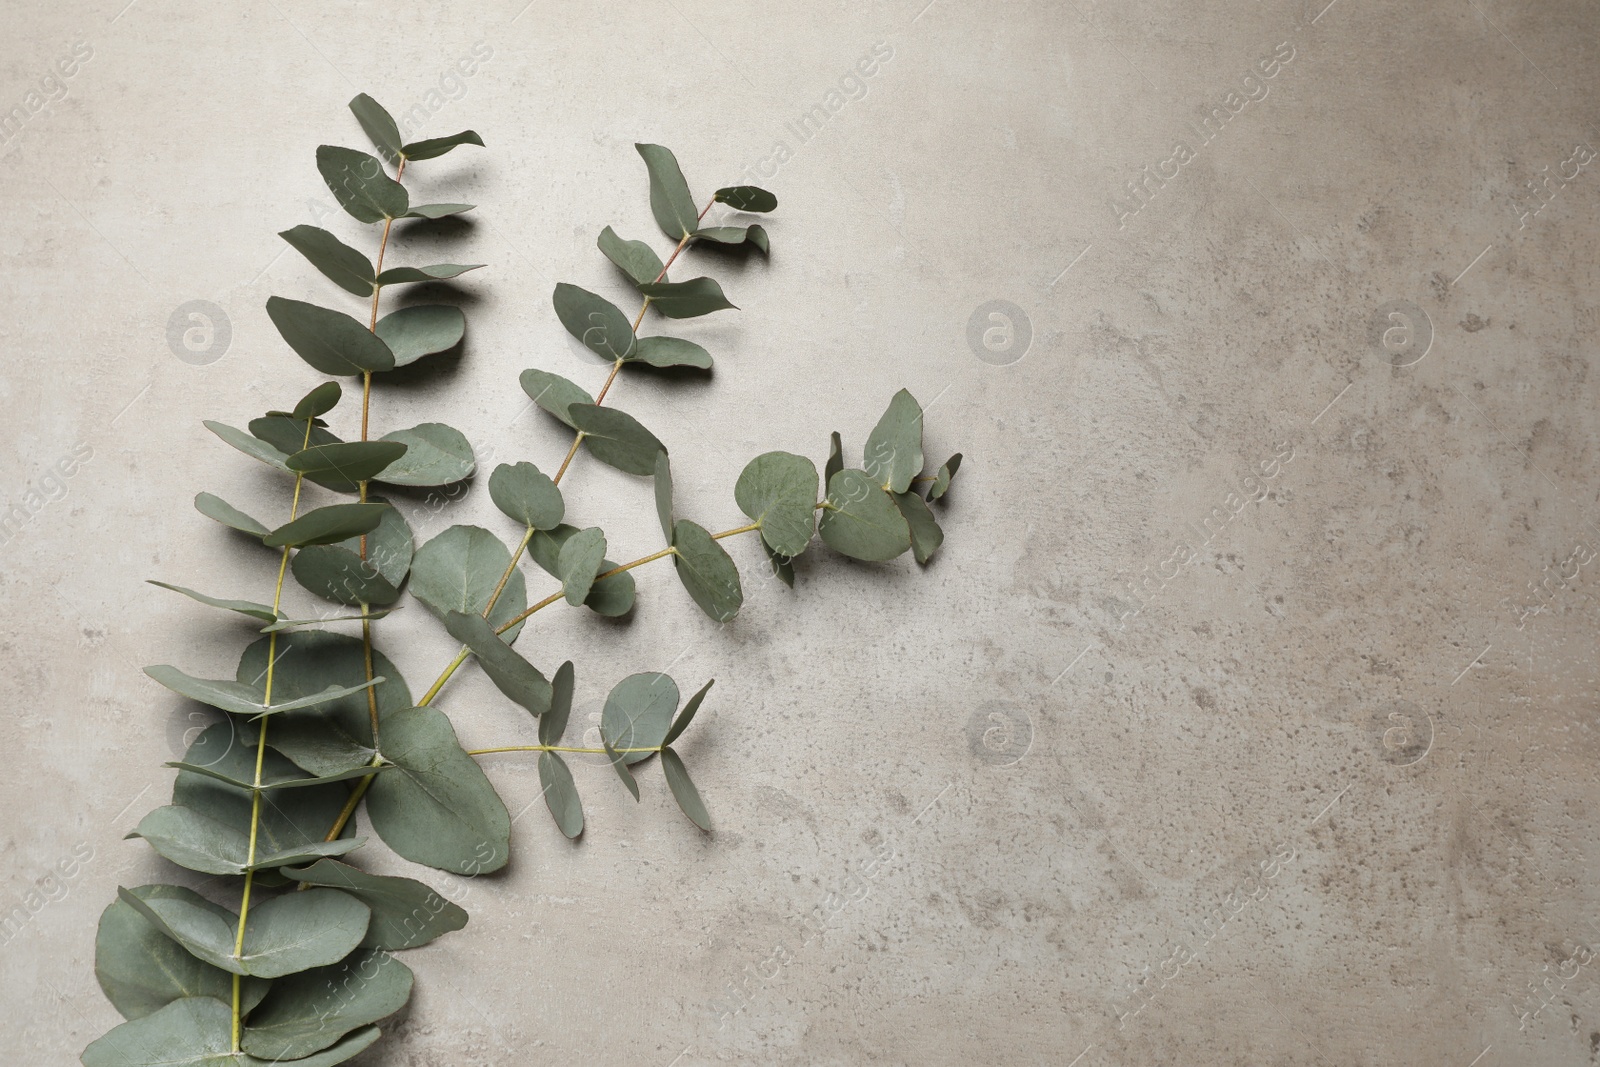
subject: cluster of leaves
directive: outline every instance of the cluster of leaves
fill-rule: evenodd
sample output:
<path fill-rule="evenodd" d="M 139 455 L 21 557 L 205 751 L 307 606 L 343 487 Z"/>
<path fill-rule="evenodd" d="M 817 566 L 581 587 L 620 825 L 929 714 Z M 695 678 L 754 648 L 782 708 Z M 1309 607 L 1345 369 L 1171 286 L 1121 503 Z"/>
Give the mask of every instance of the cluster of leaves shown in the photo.
<path fill-rule="evenodd" d="M 326 420 L 344 396 L 339 382 L 324 382 L 288 409 L 268 411 L 244 428 L 206 423 L 223 441 L 293 481 L 288 518 L 272 527 L 207 492 L 196 497 L 196 509 L 277 555 L 277 580 L 271 603 L 216 597 L 174 584 L 155 583 L 259 626 L 231 680 L 200 678 L 168 665 L 146 668 L 156 682 L 219 713 L 177 762 L 171 803 L 146 814 L 133 833 L 169 861 L 203 875 L 242 879 L 237 912 L 177 884 L 123 889 L 101 917 L 95 969 L 108 999 L 127 1020 L 84 1050 L 86 1067 L 289 1063 L 310 1067 L 342 1063 L 378 1040 L 378 1024 L 408 1002 L 414 975 L 393 955 L 465 926 L 467 913 L 419 880 L 365 872 L 349 856 L 366 844 L 358 819 L 403 859 L 468 877 L 502 868 L 510 856 L 510 815 L 477 759 L 505 751 L 535 752 L 546 806 L 565 837 L 583 833 L 584 809 L 563 752 L 602 752 L 637 801 L 636 767 L 657 755 L 668 787 L 689 820 L 709 831 L 709 814 L 675 746 L 713 686 L 707 681 L 683 706 L 677 683 L 664 672 L 633 673 L 613 686 L 602 708 L 600 749 L 564 746 L 576 679 L 571 660 L 547 674 L 512 646 L 531 614 L 559 602 L 611 616 L 627 615 L 635 600 L 634 567 L 669 556 L 691 600 L 719 623 L 734 618 L 744 601 L 739 572 L 721 540 L 757 532 L 777 575 L 793 586 L 793 563 L 818 533 L 829 547 L 860 560 L 889 560 L 909 550 L 924 564 L 943 538 L 927 502 L 944 497 L 961 456 L 923 476 L 922 409 L 902 389 L 867 439 L 861 468 L 845 468 L 837 432 L 821 480 L 811 459 L 777 451 L 755 457 L 739 477 L 733 496 L 750 523 L 718 534 L 675 513 L 667 447 L 634 417 L 602 402 L 623 367 L 711 369 L 711 354 L 691 340 L 637 333 L 650 307 L 675 320 L 733 307 L 713 278 L 668 281 L 667 269 L 695 243 L 770 252 L 761 225 L 701 225 L 714 203 L 745 213 L 774 210 L 777 199 L 757 187 L 724 187 L 699 211 L 671 152 L 642 144 L 655 220 L 677 245 L 665 263 L 648 244 L 601 231 L 598 247 L 636 289 L 643 305 L 633 321 L 605 297 L 563 282 L 552 296 L 557 317 L 583 347 L 613 364 L 598 395 L 546 370 L 528 369 L 520 381 L 535 403 L 574 431 L 572 446 L 553 477 L 527 461 L 498 465 L 487 479 L 492 503 L 523 530 L 514 550 L 487 528 L 456 524 L 418 547 L 402 510 L 372 493 L 373 486 L 436 487 L 471 479 L 477 466 L 466 436 L 438 422 L 368 438 L 373 377 L 461 344 L 466 318 L 453 304 L 415 303 L 378 317 L 385 286 L 452 280 L 478 264 L 383 267 L 395 222 L 419 224 L 472 210 L 466 203 L 412 205 L 402 180 L 407 164 L 482 142 L 475 132 L 405 144 L 388 112 L 364 94 L 349 105 L 381 156 L 323 145 L 316 162 L 330 189 L 356 221 L 381 227 L 376 262 L 324 229 L 300 225 L 280 235 L 335 284 L 370 303 L 367 323 L 342 311 L 273 296 L 266 310 L 287 344 L 317 371 L 361 379 L 360 439 L 337 438 Z M 624 565 L 609 559 L 603 530 L 569 524 L 559 484 L 580 447 L 616 469 L 652 479 L 665 548 Z M 433 699 L 467 659 L 536 720 L 537 742 L 466 751 Z M 420 699 L 372 639 L 373 626 L 409 594 L 437 618 L 462 651 Z M 282 605 L 285 575 L 331 606 L 318 617 L 291 618 Z M 520 559 L 525 552 L 559 587 L 531 607 Z M 355 498 L 300 511 L 307 484 Z M 360 637 L 326 628 L 359 621 Z"/>

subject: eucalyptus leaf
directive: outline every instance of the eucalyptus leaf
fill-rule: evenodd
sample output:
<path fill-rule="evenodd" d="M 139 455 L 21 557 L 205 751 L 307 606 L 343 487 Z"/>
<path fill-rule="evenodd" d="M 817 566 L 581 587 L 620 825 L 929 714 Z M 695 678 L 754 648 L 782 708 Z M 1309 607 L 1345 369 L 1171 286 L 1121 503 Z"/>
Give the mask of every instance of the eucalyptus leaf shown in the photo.
<path fill-rule="evenodd" d="M 371 155 L 342 147 L 323 145 L 318 148 L 316 155 L 318 169 L 329 188 L 344 209 L 358 221 L 369 224 L 388 218 L 404 217 L 410 204 L 405 188 L 387 175 L 380 160 Z"/>
<path fill-rule="evenodd" d="M 358 768 L 318 777 L 308 777 L 297 768 L 287 773 L 280 771 L 265 775 L 259 787 L 262 791 L 275 790 L 314 788 L 382 772 L 391 768 L 386 765 L 372 767 Z M 238 767 L 193 764 L 185 761 L 169 761 L 165 766 L 227 784 L 246 791 L 256 788 L 249 773 L 240 778 Z"/>
<path fill-rule="evenodd" d="M 560 550 L 557 565 L 564 595 L 568 603 L 575 606 L 583 604 L 590 592 L 605 552 L 606 540 L 602 531 L 595 526 L 579 531 L 566 540 Z"/>
<path fill-rule="evenodd" d="M 347 314 L 301 301 L 273 296 L 267 300 L 267 313 L 282 337 L 296 353 L 316 370 L 331 375 L 351 375 L 390 370 L 397 364 L 396 356 L 381 337 L 372 333 L 360 322 Z"/>
<path fill-rule="evenodd" d="M 792 559 L 777 552 L 763 540 L 762 545 L 763 550 L 768 559 L 773 574 L 786 584 L 789 588 L 793 589 L 795 577 Z"/>
<path fill-rule="evenodd" d="M 632 773 L 624 756 L 602 735 L 602 742 L 613 769 L 637 802 L 640 800 L 640 792 L 635 777 Z"/>
<path fill-rule="evenodd" d="M 660 279 L 664 272 L 662 261 L 655 251 L 647 244 L 641 241 L 623 240 L 608 225 L 601 233 L 597 241 L 599 250 L 637 285 L 647 284 Z"/>
<path fill-rule="evenodd" d="M 711 679 L 703 687 L 692 696 L 674 722 L 663 740 L 663 745 L 669 745 L 679 737 L 692 722 L 699 708 L 714 683 L 715 679 Z"/>
<path fill-rule="evenodd" d="M 331 505 L 313 510 L 272 531 L 263 541 L 268 547 L 301 546 L 335 543 L 374 530 L 390 505 L 369 502 Z"/>
<path fill-rule="evenodd" d="M 483 146 L 481 138 L 475 131 L 467 130 L 449 136 L 418 141 L 403 146 L 402 153 L 408 160 L 416 161 L 429 159 L 444 155 L 455 147 L 467 144 Z"/>
<path fill-rule="evenodd" d="M 865 472 L 847 467 L 830 477 L 828 495 L 818 527 L 824 542 L 842 554 L 865 561 L 883 561 L 895 558 L 911 547 L 911 534 L 908 524 L 890 496 Z"/>
<path fill-rule="evenodd" d="M 696 240 L 708 240 L 727 246 L 738 246 L 749 244 L 755 247 L 765 255 L 770 254 L 770 239 L 764 227 L 758 224 L 745 227 L 729 226 L 701 228 L 695 235 Z"/>
<path fill-rule="evenodd" d="M 574 668 L 571 661 L 565 661 L 551 679 L 551 694 L 550 707 L 539 720 L 538 733 L 540 744 L 551 746 L 558 745 L 566 728 L 570 714 L 574 689 Z"/>
<path fill-rule="evenodd" d="M 152 1014 L 174 1001 L 186 997 L 211 997 L 231 1001 L 232 978 L 229 973 L 195 957 L 155 927 L 142 913 L 120 898 L 109 904 L 100 917 L 95 943 L 95 974 L 108 1000 L 128 1020 Z M 227 922 L 237 921 L 234 914 L 185 887 L 158 884 L 136 887 L 128 892 L 145 902 L 154 898 L 182 899 L 211 912 Z M 241 984 L 241 1008 L 248 1013 L 266 994 L 268 984 L 252 977 Z"/>
<path fill-rule="evenodd" d="M 209 518 L 231 528 L 258 538 L 264 538 L 269 532 L 265 525 L 234 507 L 213 494 L 202 492 L 195 497 L 194 503 L 197 510 Z"/>
<path fill-rule="evenodd" d="M 325 428 L 318 419 L 294 416 L 287 413 L 278 413 L 251 420 L 248 427 L 251 434 L 282 452 L 285 458 L 314 445 L 339 443 L 340 439 Z"/>
<path fill-rule="evenodd" d="M 671 318 L 688 318 L 702 316 L 718 310 L 736 308 L 725 296 L 719 284 L 709 277 L 701 277 L 682 282 L 658 282 L 640 286 L 640 292 L 647 297 L 658 311 Z"/>
<path fill-rule="evenodd" d="M 309 391 L 296 405 L 291 414 L 292 419 L 303 421 L 309 419 L 314 419 L 332 410 L 342 397 L 342 388 L 337 381 L 325 382 Z"/>
<path fill-rule="evenodd" d="M 362 560 L 357 553 L 342 545 L 306 547 L 295 554 L 291 561 L 292 572 L 297 582 L 309 592 L 325 600 L 349 606 L 370 605 L 385 606 L 397 603 L 401 592 L 385 578 L 374 563 Z"/>
<path fill-rule="evenodd" d="M 369 611 L 366 615 L 349 615 L 299 619 L 285 619 L 262 628 L 259 632 L 266 634 L 300 628 L 321 626 L 339 622 L 361 621 L 364 619 L 370 621 L 383 618 L 392 613 L 390 609 Z"/>
<path fill-rule="evenodd" d="M 635 596 L 635 583 L 631 573 L 624 571 L 596 581 L 584 605 L 603 616 L 614 617 L 626 614 L 633 607 Z M 552 530 L 536 532 L 528 546 L 528 556 L 553 577 L 560 578 L 559 559 L 561 549 L 569 538 L 579 532 L 577 527 L 562 524 Z M 603 559 L 597 569 L 598 574 L 604 574 L 615 569 L 619 565 L 610 559 Z"/>
<path fill-rule="evenodd" d="M 421 706 L 392 713 L 383 723 L 382 756 L 399 769 L 375 778 L 368 792 L 367 813 L 374 831 L 403 858 L 455 873 L 473 875 L 499 869 L 509 857 L 510 815 L 475 760 L 461 748 L 448 719 L 436 709 Z"/>
<path fill-rule="evenodd" d="M 666 451 L 666 446 L 632 416 L 616 408 L 574 403 L 568 406 L 568 415 L 577 429 L 585 434 L 584 442 L 597 459 L 627 473 L 646 476 L 654 475 L 656 454 Z"/>
<path fill-rule="evenodd" d="M 611 747 L 621 755 L 625 764 L 634 764 L 648 758 L 664 741 L 679 701 L 679 690 L 671 677 L 658 671 L 632 674 L 617 684 L 609 694 L 602 713 L 601 731 Z"/>
<path fill-rule="evenodd" d="M 395 442 L 404 446 L 404 453 L 375 476 L 377 480 L 388 484 L 430 487 L 456 483 L 472 476 L 476 468 L 471 444 L 460 431 L 441 423 L 423 423 L 414 427 L 389 432 L 380 439 L 384 442 Z"/>
<path fill-rule="evenodd" d="M 714 195 L 714 200 L 728 205 L 736 210 L 755 213 L 764 213 L 774 211 L 778 205 L 777 198 L 771 192 L 756 186 L 737 186 L 718 189 Z"/>
<path fill-rule="evenodd" d="M 429 304 L 402 308 L 380 318 L 376 326 L 376 336 L 393 352 L 393 367 L 406 366 L 425 356 L 449 351 L 461 342 L 465 332 L 465 316 L 459 307 Z"/>
<path fill-rule="evenodd" d="M 209 996 L 178 999 L 152 1015 L 121 1024 L 91 1044 L 80 1057 L 84 1067 L 278 1067 L 274 1063 L 243 1053 L 231 1053 L 231 1007 Z M 295 1067 L 333 1067 L 348 1060 L 370 1047 L 381 1035 L 377 1027 L 363 1027 L 330 1048 L 309 1057 L 293 1061 Z"/>
<path fill-rule="evenodd" d="M 450 527 L 418 549 L 412 565 L 410 592 L 442 620 L 452 611 L 482 615 L 501 578 L 511 566 L 510 552 L 496 536 L 481 527 L 459 525 Z M 520 569 L 511 569 L 510 577 L 488 619 L 497 629 L 527 607 L 525 579 Z M 520 623 L 502 636 L 509 642 L 514 640 L 521 627 Z"/>
<path fill-rule="evenodd" d="M 244 1052 L 273 1061 L 298 1060 L 329 1047 L 349 1032 L 384 1019 L 402 1008 L 410 997 L 414 978 L 409 968 L 384 951 L 360 948 L 338 963 L 286 976 L 274 982 L 268 995 L 251 1014 L 241 1042 Z"/>
<path fill-rule="evenodd" d="M 285 868 L 282 873 L 289 878 L 308 884 L 337 888 L 358 898 L 371 909 L 372 915 L 362 946 L 392 951 L 417 947 L 467 925 L 468 916 L 465 911 L 422 882 L 408 878 L 370 874 L 332 859 L 323 859 L 305 868 Z"/>
<path fill-rule="evenodd" d="M 640 337 L 628 362 L 641 363 L 658 368 L 677 367 L 690 367 L 698 369 L 711 369 L 712 359 L 708 351 L 699 345 L 682 339 L 663 336 Z"/>
<path fill-rule="evenodd" d="M 584 821 L 581 801 L 570 769 L 557 753 L 548 751 L 540 753 L 538 767 L 542 791 L 548 807 L 561 832 L 569 839 L 576 839 L 583 831 Z"/>
<path fill-rule="evenodd" d="M 626 315 L 609 300 L 574 285 L 558 282 L 553 293 L 552 303 L 558 317 L 569 333 L 592 352 L 609 361 L 627 358 L 632 353 L 635 342 L 634 330 Z"/>
<path fill-rule="evenodd" d="M 774 551 L 791 558 L 802 555 L 815 532 L 815 516 L 819 481 L 815 465 L 807 458 L 786 452 L 774 451 L 758 456 L 746 465 L 735 486 L 734 495 L 741 510 L 760 526 L 761 537 Z"/>
<path fill-rule="evenodd" d="M 680 757 L 671 747 L 664 747 L 661 752 L 662 765 L 665 778 L 674 797 L 684 814 L 702 830 L 708 832 L 713 828 L 703 802 Z"/>
<path fill-rule="evenodd" d="M 310 476 L 324 476 L 322 484 L 337 491 L 353 491 L 363 482 L 370 480 L 406 454 L 406 443 L 392 441 L 387 438 L 381 441 L 343 442 L 312 446 L 289 456 L 286 462 L 290 470 Z"/>
<path fill-rule="evenodd" d="M 405 217 L 413 218 L 436 219 L 462 213 L 474 209 L 476 205 L 457 203 L 438 203 L 436 204 L 412 205 Z"/>
<path fill-rule="evenodd" d="M 330 842 L 321 841 L 278 850 L 269 850 L 258 846 L 252 859 L 249 834 L 189 807 L 174 804 L 156 808 L 145 815 L 130 836 L 143 837 L 162 857 L 188 869 L 215 875 L 238 875 L 250 870 L 268 869 L 288 864 L 308 862 L 320 857 L 346 854 L 365 843 L 365 838 L 343 838 Z"/>
<path fill-rule="evenodd" d="M 894 493 L 905 493 L 923 466 L 922 438 L 923 424 L 922 408 L 908 391 L 902 388 L 893 397 L 887 409 L 869 436 L 864 448 L 863 467 L 869 476 L 887 490 Z"/>
<path fill-rule="evenodd" d="M 210 606 L 232 611 L 266 622 L 275 622 L 282 616 L 268 605 L 250 601 L 221 599 L 208 596 L 188 588 L 154 580 L 147 580 L 149 584 L 177 592 Z"/>
<path fill-rule="evenodd" d="M 674 562 L 680 579 L 692 598 L 710 618 L 724 623 L 736 616 L 742 604 L 743 596 L 737 567 L 724 549 L 704 528 L 687 520 L 677 520 L 673 533 Z"/>
<path fill-rule="evenodd" d="M 513 465 L 501 464 L 489 476 L 489 490 L 492 501 L 499 510 L 510 518 L 536 530 L 550 530 L 561 524 L 564 513 L 564 502 L 558 487 L 532 463 L 524 461 Z"/>
<path fill-rule="evenodd" d="M 208 420 L 202 424 L 227 443 L 245 454 L 279 470 L 287 471 L 285 453 L 264 441 L 228 425 Z"/>
<path fill-rule="evenodd" d="M 263 690 L 245 683 L 195 678 L 171 666 L 159 665 L 145 668 L 144 673 L 167 688 L 189 698 L 232 713 L 255 716 L 285 712 L 324 704 L 380 683 L 381 678 L 355 686 L 331 686 L 317 693 L 286 701 L 276 701 L 270 705 L 263 703 Z"/>
<path fill-rule="evenodd" d="M 367 256 L 341 241 L 329 231 L 309 225 L 300 225 L 279 233 L 282 238 L 298 251 L 314 266 L 337 285 L 356 296 L 371 297 L 374 289 L 374 268 Z"/>
<path fill-rule="evenodd" d="M 484 672 L 502 693 L 537 717 L 545 713 L 551 702 L 551 684 L 540 671 L 507 644 L 480 615 L 451 611 L 443 619 L 449 633 L 473 652 Z"/>
<path fill-rule="evenodd" d="M 943 541 L 943 532 L 922 497 L 913 492 L 893 495 L 894 502 L 906 521 L 910 532 L 914 557 L 919 564 L 926 564 Z"/>
<path fill-rule="evenodd" d="M 928 493 L 929 501 L 940 499 L 946 494 L 963 458 L 961 453 L 955 453 L 940 468 Z"/>
<path fill-rule="evenodd" d="M 654 494 L 657 513 L 665 541 L 670 545 L 672 541 L 674 516 L 673 507 L 673 488 L 670 461 L 665 451 L 657 453 L 654 477 Z"/>
<path fill-rule="evenodd" d="M 523 389 L 536 404 L 573 429 L 577 429 L 572 420 L 569 409 L 573 405 L 592 405 L 595 399 L 587 392 L 564 377 L 535 368 L 522 371 L 519 381 Z"/>
<path fill-rule="evenodd" d="M 664 232 L 675 241 L 694 233 L 699 224 L 699 215 L 677 160 L 671 151 L 659 145 L 647 144 L 636 144 L 636 148 L 646 164 L 649 174 L 651 210 L 656 220 Z"/>
<path fill-rule="evenodd" d="M 823 479 L 823 486 L 831 484 L 834 475 L 844 468 L 841 438 L 839 432 L 835 431 L 831 434 L 830 443 L 830 452 L 825 464 Z"/>
<path fill-rule="evenodd" d="M 342 547 L 358 555 L 362 553 L 364 539 L 365 558 L 389 584 L 397 588 L 403 583 L 409 571 L 414 552 L 412 530 L 399 509 L 393 507 L 384 512 L 378 526 L 366 534 L 351 538 L 341 543 Z M 368 495 L 368 503 L 389 503 L 383 496 Z"/>
<path fill-rule="evenodd" d="M 385 270 L 375 278 L 378 285 L 385 285 L 426 282 L 452 279 L 472 270 L 482 268 L 485 264 L 466 264 L 443 263 L 419 267 L 396 267 Z"/>
<path fill-rule="evenodd" d="M 402 138 L 397 125 L 390 113 L 368 94 L 362 93 L 353 98 L 348 105 L 367 135 L 388 160 L 394 162 L 401 152 Z"/>

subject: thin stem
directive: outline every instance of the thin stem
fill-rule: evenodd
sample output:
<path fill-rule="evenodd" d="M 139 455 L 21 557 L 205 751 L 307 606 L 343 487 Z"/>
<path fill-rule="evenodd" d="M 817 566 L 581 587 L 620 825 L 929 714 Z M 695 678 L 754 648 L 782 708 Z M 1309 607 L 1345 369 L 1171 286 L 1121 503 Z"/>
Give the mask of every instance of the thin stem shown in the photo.
<path fill-rule="evenodd" d="M 714 540 L 759 530 L 761 526 L 760 522 L 754 523 L 724 531 L 711 535 Z"/>
<path fill-rule="evenodd" d="M 468 750 L 468 755 L 476 756 L 496 753 L 517 752 L 557 752 L 610 755 L 604 748 L 591 748 L 536 745 L 513 745 L 480 749 Z M 615 753 L 626 754 L 642 752 L 655 753 L 660 751 L 660 746 L 646 748 L 634 748 L 612 749 Z"/>

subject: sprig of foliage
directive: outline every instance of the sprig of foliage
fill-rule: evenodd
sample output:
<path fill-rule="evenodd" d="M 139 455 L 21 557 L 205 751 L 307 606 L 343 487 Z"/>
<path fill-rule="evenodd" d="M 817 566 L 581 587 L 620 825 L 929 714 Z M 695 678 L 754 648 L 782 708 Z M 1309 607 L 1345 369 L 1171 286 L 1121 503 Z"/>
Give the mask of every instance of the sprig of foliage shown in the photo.
<path fill-rule="evenodd" d="M 602 230 L 597 245 L 638 293 L 642 305 L 631 319 L 602 295 L 562 282 L 552 296 L 557 317 L 582 346 L 612 365 L 595 395 L 551 371 L 527 369 L 520 382 L 535 403 L 574 432 L 553 477 L 527 461 L 498 465 L 487 480 L 492 503 L 524 531 L 513 550 L 483 527 L 454 525 L 418 548 L 402 511 L 371 492 L 373 485 L 444 487 L 474 476 L 474 452 L 461 432 L 435 422 L 370 437 L 373 377 L 460 345 L 466 317 L 452 304 L 416 304 L 378 315 L 385 287 L 453 279 L 481 264 L 383 266 L 397 220 L 430 221 L 472 210 L 470 204 L 412 204 L 403 180 L 408 164 L 483 142 L 473 131 L 407 145 L 389 113 L 364 94 L 349 106 L 383 158 L 335 145 L 318 148 L 317 168 L 352 218 L 380 229 L 375 260 L 321 228 L 299 225 L 280 235 L 339 287 L 368 303 L 365 322 L 337 309 L 272 296 L 266 310 L 288 346 L 321 373 L 360 378 L 359 438 L 342 441 L 326 422 L 344 392 L 334 380 L 240 428 L 205 423 L 222 441 L 283 474 L 292 486 L 287 518 L 273 528 L 207 492 L 196 497 L 196 510 L 277 554 L 271 603 L 217 597 L 163 581 L 153 583 L 262 626 L 231 680 L 194 677 L 170 665 L 146 668 L 151 679 L 220 713 L 177 762 L 172 803 L 147 814 L 133 833 L 181 868 L 241 880 L 236 912 L 180 885 L 122 888 L 99 922 L 95 971 L 108 998 L 126 1020 L 84 1050 L 86 1067 L 292 1064 L 321 1067 L 351 1059 L 379 1038 L 378 1024 L 408 1002 L 414 974 L 392 955 L 465 926 L 468 914 L 419 880 L 367 873 L 348 860 L 368 840 L 354 832 L 362 804 L 371 830 L 404 859 L 469 877 L 503 867 L 510 855 L 510 815 L 476 761 L 500 752 L 537 752 L 540 785 L 557 828 L 570 839 L 583 833 L 583 804 L 563 753 L 601 753 L 636 800 L 641 795 L 634 768 L 657 755 L 669 790 L 693 824 L 709 832 L 711 817 L 675 746 L 713 687 L 709 680 L 685 703 L 667 673 L 635 672 L 612 687 L 601 716 L 599 749 L 561 745 L 572 710 L 575 668 L 570 660 L 548 675 L 512 646 L 527 617 L 559 603 L 620 617 L 634 606 L 634 568 L 669 557 L 689 597 L 713 620 L 728 622 L 744 603 L 740 575 L 722 540 L 757 533 L 776 577 L 794 586 L 793 562 L 815 538 L 856 560 L 929 559 L 944 536 L 927 503 L 944 498 L 961 456 L 923 475 L 922 408 L 902 389 L 867 439 L 861 468 L 845 468 L 837 432 L 821 477 L 811 459 L 778 451 L 755 457 L 737 478 L 733 499 L 750 522 L 715 533 L 676 513 L 667 447 L 637 419 L 605 401 L 625 367 L 711 369 L 712 355 L 693 340 L 639 332 L 651 307 L 667 319 L 689 319 L 734 307 L 714 278 L 668 279 L 681 254 L 699 243 L 771 251 L 762 225 L 704 224 L 716 203 L 738 212 L 772 212 L 777 198 L 753 186 L 721 188 L 699 209 L 673 154 L 662 146 L 642 145 L 654 218 L 676 245 L 664 262 L 648 244 Z M 570 524 L 559 486 L 582 447 L 600 462 L 651 480 L 665 547 L 622 565 L 610 559 L 604 531 Z M 465 750 L 434 700 L 468 658 L 536 721 L 537 742 Z M 373 638 L 373 623 L 397 608 L 407 592 L 438 618 L 462 649 L 419 700 Z M 286 576 L 334 607 L 319 618 L 290 618 L 283 608 Z M 523 555 L 548 575 L 553 591 L 529 605 Z M 356 499 L 301 510 L 307 484 Z M 359 639 L 327 628 L 359 621 Z"/>

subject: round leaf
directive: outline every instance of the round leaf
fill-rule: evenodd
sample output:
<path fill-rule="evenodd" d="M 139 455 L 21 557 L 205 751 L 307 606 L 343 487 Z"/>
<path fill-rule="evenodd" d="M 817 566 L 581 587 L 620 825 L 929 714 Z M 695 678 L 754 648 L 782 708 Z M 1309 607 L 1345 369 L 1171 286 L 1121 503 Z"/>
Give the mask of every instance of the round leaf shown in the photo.
<path fill-rule="evenodd" d="M 890 496 L 863 471 L 847 468 L 833 475 L 829 482 L 827 501 L 818 525 L 820 535 L 829 546 L 847 556 L 865 561 L 882 561 L 895 558 L 911 547 L 910 527 Z"/>
<path fill-rule="evenodd" d="M 893 493 L 905 493 L 923 466 L 922 438 L 923 418 L 921 407 L 907 390 L 901 389 L 893 397 L 887 409 L 869 436 L 864 449 L 863 468 L 879 485 Z"/>
<path fill-rule="evenodd" d="M 419 548 L 412 564 L 411 593 L 441 620 L 451 611 L 482 615 L 492 594 L 511 563 L 510 552 L 502 542 L 490 532 L 479 527 L 459 525 L 449 528 Z M 514 569 L 487 621 L 498 628 L 527 607 L 525 579 L 520 569 Z M 520 629 L 519 625 L 502 636 L 508 641 L 513 640 Z"/>
<path fill-rule="evenodd" d="M 547 805 L 561 832 L 569 839 L 575 839 L 582 833 L 584 822 L 581 803 L 571 771 L 557 753 L 547 751 L 541 753 L 538 764 L 541 786 Z"/>
<path fill-rule="evenodd" d="M 591 395 L 564 377 L 535 368 L 531 368 L 522 372 L 519 381 L 524 390 L 536 404 L 573 429 L 577 429 L 572 420 L 569 409 L 574 404 L 591 405 L 595 402 Z"/>
<path fill-rule="evenodd" d="M 566 540 L 561 547 L 557 563 L 558 576 L 562 583 L 564 595 L 568 603 L 575 606 L 583 604 L 589 594 L 605 552 L 606 542 L 603 532 L 596 526 L 579 531 Z"/>
<path fill-rule="evenodd" d="M 681 581 L 694 600 L 709 617 L 718 622 L 726 622 L 736 616 L 742 604 L 742 590 L 737 568 L 725 550 L 704 528 L 687 520 L 678 520 L 674 527 L 674 562 Z"/>
<path fill-rule="evenodd" d="M 609 746 L 617 752 L 625 764 L 633 764 L 644 760 L 663 743 L 679 701 L 679 691 L 673 679 L 664 673 L 644 672 L 632 675 L 619 682 L 609 694 L 602 713 L 601 730 Z"/>
<path fill-rule="evenodd" d="M 793 558 L 804 552 L 815 530 L 815 515 L 819 483 L 816 468 L 808 458 L 775 450 L 757 457 L 744 468 L 735 486 L 735 499 L 742 511 L 761 526 L 761 537 L 775 552 Z"/>
<path fill-rule="evenodd" d="M 367 934 L 362 943 L 364 947 L 392 950 L 413 948 L 427 943 L 446 933 L 463 928 L 469 919 L 467 913 L 422 882 L 410 878 L 374 875 L 331 859 L 323 859 L 305 868 L 285 868 L 282 873 L 289 878 L 309 884 L 337 888 L 365 902 L 372 912 Z"/>
<path fill-rule="evenodd" d="M 490 496 L 496 507 L 512 519 L 537 530 L 548 530 L 560 525 L 564 514 L 564 503 L 558 487 L 533 464 L 525 461 L 513 465 L 501 464 L 491 473 L 489 481 Z"/>
<path fill-rule="evenodd" d="M 465 318 L 460 308 L 449 305 L 418 305 L 397 310 L 377 320 L 375 334 L 393 353 L 393 366 L 406 366 L 425 356 L 445 352 L 459 344 L 464 336 Z"/>
<path fill-rule="evenodd" d="M 414 978 L 409 968 L 385 952 L 371 949 L 358 950 L 340 962 L 286 976 L 273 983 L 269 994 L 251 1014 L 241 1042 L 246 1053 L 274 1061 L 299 1059 L 328 1048 L 351 1031 L 386 1018 L 404 1006 L 410 996 Z"/>
<path fill-rule="evenodd" d="M 584 442 L 597 459 L 627 473 L 649 476 L 654 474 L 656 454 L 666 451 L 665 445 L 634 418 L 619 409 L 586 404 L 573 404 L 568 407 L 569 417 L 577 428 L 585 434 Z"/>
<path fill-rule="evenodd" d="M 430 487 L 455 483 L 470 477 L 476 468 L 471 444 L 460 431 L 440 423 L 423 423 L 411 428 L 393 431 L 382 436 L 382 442 L 395 442 L 404 446 L 404 453 L 373 477 L 387 484 Z"/>

